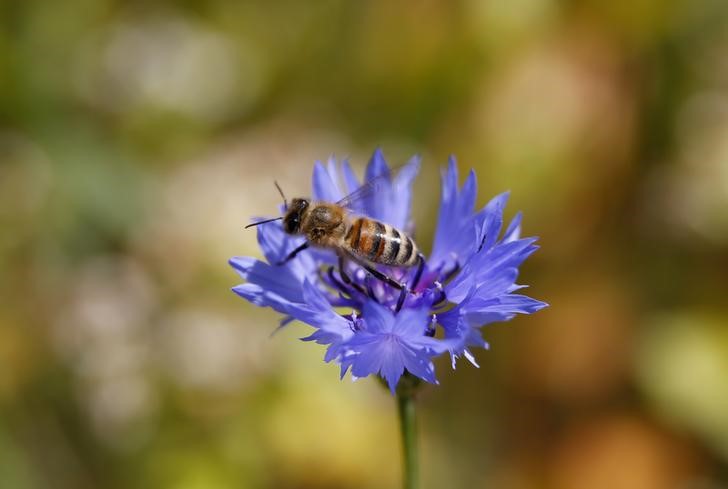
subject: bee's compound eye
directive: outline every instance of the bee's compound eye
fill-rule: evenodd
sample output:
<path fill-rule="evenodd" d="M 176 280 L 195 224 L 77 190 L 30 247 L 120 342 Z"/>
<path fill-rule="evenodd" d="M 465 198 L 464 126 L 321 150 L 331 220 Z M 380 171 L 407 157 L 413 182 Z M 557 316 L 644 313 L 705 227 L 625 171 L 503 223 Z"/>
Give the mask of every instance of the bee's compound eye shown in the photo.
<path fill-rule="evenodd" d="M 285 224 L 287 229 L 287 232 L 292 234 L 297 233 L 300 227 L 300 221 L 298 217 L 296 216 L 292 216 L 291 218 L 287 220 Z"/>

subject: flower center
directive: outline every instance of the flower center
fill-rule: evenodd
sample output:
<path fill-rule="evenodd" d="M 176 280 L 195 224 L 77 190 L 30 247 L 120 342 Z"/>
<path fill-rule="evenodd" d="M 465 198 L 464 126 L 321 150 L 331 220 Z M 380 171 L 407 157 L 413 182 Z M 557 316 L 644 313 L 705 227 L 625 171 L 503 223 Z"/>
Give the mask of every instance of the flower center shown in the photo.
<path fill-rule="evenodd" d="M 457 263 L 449 270 L 438 269 L 430 270 L 425 266 L 419 282 L 414 290 L 408 286 L 416 272 L 412 269 L 388 267 L 377 271 L 389 280 L 378 278 L 356 264 L 340 263 L 340 267 L 330 266 L 321 275 L 322 280 L 333 293 L 329 298 L 332 306 L 350 307 L 357 311 L 362 311 L 364 303 L 372 300 L 391 309 L 396 313 L 404 307 L 420 307 L 426 302 L 430 308 L 435 309 L 446 303 L 447 297 L 443 285 L 448 282 L 457 274 L 460 269 Z M 402 284 L 402 288 L 396 287 L 391 282 Z"/>

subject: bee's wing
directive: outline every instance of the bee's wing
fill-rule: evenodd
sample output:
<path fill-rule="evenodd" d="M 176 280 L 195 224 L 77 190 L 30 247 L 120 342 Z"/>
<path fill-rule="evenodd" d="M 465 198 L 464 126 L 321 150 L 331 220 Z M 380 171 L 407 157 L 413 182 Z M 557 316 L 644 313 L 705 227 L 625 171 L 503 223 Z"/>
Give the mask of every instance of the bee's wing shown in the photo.
<path fill-rule="evenodd" d="M 358 188 L 338 201 L 336 205 L 358 212 L 362 210 L 363 206 L 363 201 L 367 198 L 376 194 L 391 185 L 392 177 L 392 170 L 388 171 L 379 175 L 372 179 L 365 182 Z"/>

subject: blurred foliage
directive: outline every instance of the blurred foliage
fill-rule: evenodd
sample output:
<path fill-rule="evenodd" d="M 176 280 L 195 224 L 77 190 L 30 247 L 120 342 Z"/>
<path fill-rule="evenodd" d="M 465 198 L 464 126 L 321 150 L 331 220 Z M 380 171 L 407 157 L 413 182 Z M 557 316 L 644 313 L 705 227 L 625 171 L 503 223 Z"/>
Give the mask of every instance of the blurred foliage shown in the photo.
<path fill-rule="evenodd" d="M 336 366 L 323 364 L 321 349 L 296 341 L 307 329 L 298 323 L 271 337 L 277 315 L 251 307 L 227 291 L 238 280 L 226 264 L 229 255 L 258 255 L 254 234 L 240 228 L 251 216 L 271 214 L 279 201 L 271 180 L 278 179 L 289 194 L 306 193 L 312 162 L 333 153 L 350 157 L 359 171 L 377 145 L 395 165 L 417 152 L 425 159 L 414 208 L 420 246 L 427 251 L 437 211 L 438 170 L 451 152 L 479 174 L 481 205 L 497 192 L 511 188 L 510 212 L 525 211 L 525 234 L 541 236 L 542 248 L 523 269 L 523 282 L 553 306 L 535 316 L 485 330 L 493 351 L 479 355 L 480 370 L 463 365 L 453 374 L 446 358 L 438 366 L 441 386 L 428 389 L 421 398 L 424 487 L 708 489 L 728 486 L 728 25 L 728 6 L 723 0 L 603 2 L 588 0 L 297 2 L 67 0 L 63 2 L 5 1 L 0 9 L 0 488 L 377 488 L 398 486 L 400 456 L 393 399 L 373 381 L 338 382 Z"/>

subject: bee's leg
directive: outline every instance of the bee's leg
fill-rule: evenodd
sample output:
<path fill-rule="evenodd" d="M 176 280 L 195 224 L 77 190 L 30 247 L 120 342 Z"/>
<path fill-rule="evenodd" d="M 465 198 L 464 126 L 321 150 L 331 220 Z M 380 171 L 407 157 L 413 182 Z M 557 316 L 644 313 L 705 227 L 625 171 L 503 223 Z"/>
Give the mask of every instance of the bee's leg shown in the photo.
<path fill-rule="evenodd" d="M 363 268 L 376 278 L 385 283 L 400 290 L 408 291 L 406 285 L 398 282 L 379 271 L 372 267 L 368 265 L 362 264 Z"/>
<path fill-rule="evenodd" d="M 330 266 L 327 272 L 328 276 L 331 281 L 335 286 L 337 288 L 351 297 L 352 293 L 351 289 L 337 279 L 334 274 L 334 267 Z M 359 292 L 365 295 L 367 292 L 359 284 L 348 282 L 347 283 L 345 279 L 344 282 L 352 287 Z M 344 278 L 342 274 L 342 279 Z"/>
<path fill-rule="evenodd" d="M 354 288 L 362 294 L 367 295 L 367 291 L 360 285 L 353 282 L 345 270 L 345 257 L 339 253 L 339 274 L 344 283 Z"/>
<path fill-rule="evenodd" d="M 417 286 L 421 278 L 424 268 L 425 262 L 425 258 L 422 253 L 418 253 L 418 265 L 411 289 L 414 290 Z"/>
<path fill-rule="evenodd" d="M 343 281 L 347 284 L 351 284 L 351 279 L 345 271 L 345 262 L 344 258 L 340 253 L 338 262 L 339 264 L 339 273 Z"/>
<path fill-rule="evenodd" d="M 374 290 L 371 284 L 371 281 L 369 276 L 365 276 L 365 283 L 367 294 L 371 299 L 378 303 L 379 303 L 379 301 L 374 292 Z"/>
<path fill-rule="evenodd" d="M 398 313 L 401 309 L 404 303 L 404 301 L 407 295 L 408 291 L 405 287 L 400 290 L 400 294 L 395 308 L 395 313 Z"/>
<path fill-rule="evenodd" d="M 329 266 L 326 273 L 331 284 L 334 288 L 339 290 L 341 293 L 345 294 L 351 298 L 351 290 L 345 285 L 338 280 L 334 274 L 334 266 Z M 323 274 L 320 275 L 323 277 Z"/>
<path fill-rule="evenodd" d="M 391 286 L 400 290 L 400 294 L 394 312 L 396 313 L 400 311 L 402 307 L 407 294 L 409 290 L 406 285 L 398 282 L 379 271 L 365 264 L 361 264 L 361 266 L 376 278 L 385 283 Z"/>
<path fill-rule="evenodd" d="M 309 242 L 304 242 L 299 246 L 291 252 L 282 260 L 276 263 L 277 266 L 280 266 L 286 263 L 294 258 L 300 252 L 306 249 L 310 246 Z"/>
<path fill-rule="evenodd" d="M 345 294 L 350 299 L 352 295 L 352 291 L 345 285 L 339 281 L 336 277 L 334 273 L 334 266 L 329 266 L 327 270 L 327 275 L 331 286 L 336 289 L 342 294 Z"/>

